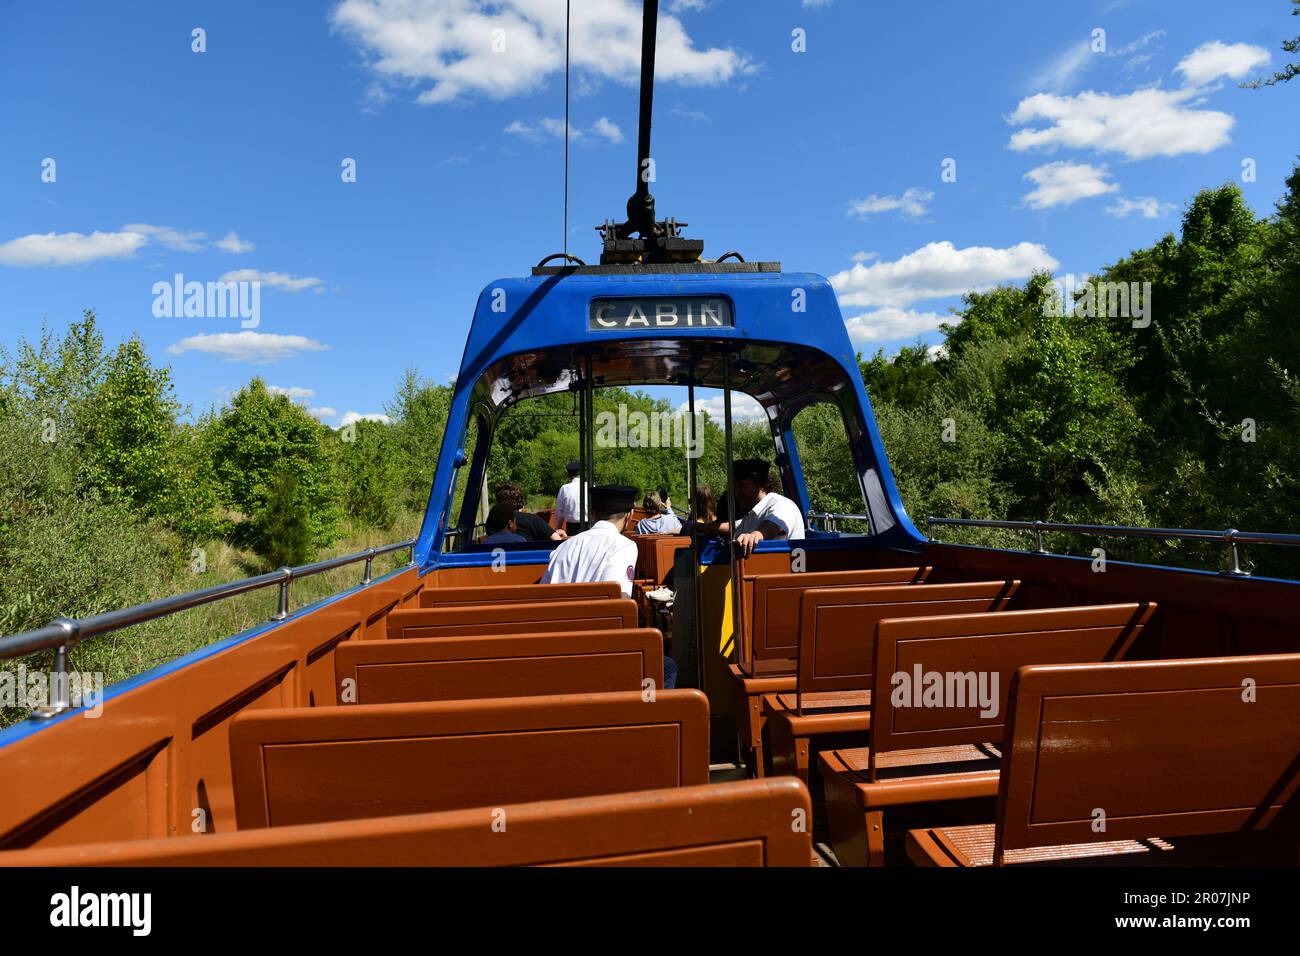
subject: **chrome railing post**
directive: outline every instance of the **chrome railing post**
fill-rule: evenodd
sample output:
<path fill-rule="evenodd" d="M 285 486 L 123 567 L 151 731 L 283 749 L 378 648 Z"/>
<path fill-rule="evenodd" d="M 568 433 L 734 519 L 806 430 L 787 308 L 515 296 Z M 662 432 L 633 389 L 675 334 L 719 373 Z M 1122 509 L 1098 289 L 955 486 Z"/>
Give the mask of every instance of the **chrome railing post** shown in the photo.
<path fill-rule="evenodd" d="M 369 585 L 372 581 L 372 567 L 375 550 L 373 547 L 366 550 L 366 554 L 364 568 L 364 573 L 362 583 L 364 585 Z"/>
<path fill-rule="evenodd" d="M 1233 576 L 1249 576 L 1250 572 L 1245 571 L 1240 567 L 1238 546 L 1236 542 L 1236 537 L 1239 533 L 1237 529 L 1229 529 L 1224 532 L 1224 537 L 1229 549 L 1229 567 L 1222 573 Z"/>
<path fill-rule="evenodd" d="M 278 608 L 273 620 L 283 620 L 287 618 L 289 611 L 289 589 L 293 576 L 293 569 L 287 566 L 277 569 L 283 576 L 279 584 L 279 591 Z"/>
<path fill-rule="evenodd" d="M 1036 546 L 1036 552 L 1042 554 L 1047 553 L 1043 545 L 1042 530 L 1042 526 L 1043 522 L 1036 520 L 1034 522 L 1034 531 Z"/>
<path fill-rule="evenodd" d="M 65 639 L 55 647 L 54 663 L 49 681 L 50 694 L 49 703 L 32 708 L 31 716 L 43 719 L 49 719 L 73 708 L 70 690 L 70 677 L 69 656 L 71 651 L 78 643 L 78 621 L 65 617 L 60 617 L 51 622 L 52 626 L 56 627 L 64 633 Z"/>
<path fill-rule="evenodd" d="M 932 528 L 934 517 L 932 516 L 926 516 L 926 536 L 928 541 L 934 542 L 933 527 Z"/>

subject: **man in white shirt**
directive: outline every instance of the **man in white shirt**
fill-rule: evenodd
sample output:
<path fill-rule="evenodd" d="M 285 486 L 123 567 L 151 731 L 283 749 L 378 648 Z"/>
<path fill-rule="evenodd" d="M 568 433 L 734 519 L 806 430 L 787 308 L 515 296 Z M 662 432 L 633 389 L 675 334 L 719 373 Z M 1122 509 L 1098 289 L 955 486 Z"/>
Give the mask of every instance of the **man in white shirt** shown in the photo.
<path fill-rule="evenodd" d="M 773 485 L 772 465 L 761 459 L 737 460 L 733 466 L 733 489 L 737 512 L 743 515 L 736 523 L 735 540 L 742 557 L 748 557 L 759 542 L 766 540 L 797 540 L 805 538 L 805 527 L 802 512 L 793 501 L 770 489 Z M 716 527 L 720 533 L 727 533 L 731 530 L 725 520 Z"/>
<path fill-rule="evenodd" d="M 560 488 L 557 494 L 552 526 L 571 535 L 581 532 L 581 479 L 579 473 L 581 467 L 579 461 L 570 461 L 566 466 L 570 481 Z"/>
<path fill-rule="evenodd" d="M 624 596 L 631 597 L 637 557 L 637 547 L 634 540 L 622 534 L 639 490 L 630 486 L 596 486 L 591 493 L 591 513 L 596 520 L 589 530 L 571 536 L 559 544 L 551 554 L 546 572 L 542 576 L 541 583 L 578 583 L 602 581 L 617 581 Z M 675 688 L 676 665 L 672 658 L 665 656 L 665 688 Z"/>
<path fill-rule="evenodd" d="M 541 579 L 542 583 L 576 583 L 600 581 L 616 581 L 625 595 L 631 597 L 637 557 L 637 547 L 634 540 L 622 534 L 638 490 L 629 486 L 598 486 L 591 491 L 591 508 L 595 521 L 589 530 L 571 536 L 559 544 L 551 554 L 547 570 Z"/>

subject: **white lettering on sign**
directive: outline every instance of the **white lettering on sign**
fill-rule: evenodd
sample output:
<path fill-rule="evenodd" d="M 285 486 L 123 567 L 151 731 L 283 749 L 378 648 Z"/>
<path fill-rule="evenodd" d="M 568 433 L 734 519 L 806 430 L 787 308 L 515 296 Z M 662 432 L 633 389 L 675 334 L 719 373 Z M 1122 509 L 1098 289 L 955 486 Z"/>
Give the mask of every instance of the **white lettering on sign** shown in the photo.
<path fill-rule="evenodd" d="M 638 298 L 593 300 L 590 306 L 588 326 L 589 330 L 727 328 L 735 326 L 734 315 L 729 300 L 719 299 L 683 297 L 657 300 Z"/>

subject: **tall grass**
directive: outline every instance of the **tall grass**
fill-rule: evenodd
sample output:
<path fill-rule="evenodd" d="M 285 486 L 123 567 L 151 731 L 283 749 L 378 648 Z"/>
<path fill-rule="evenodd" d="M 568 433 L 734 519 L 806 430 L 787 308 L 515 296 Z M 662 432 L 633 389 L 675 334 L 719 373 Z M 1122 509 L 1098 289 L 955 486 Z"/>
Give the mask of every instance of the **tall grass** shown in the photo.
<path fill-rule="evenodd" d="M 270 620 L 278 608 L 278 588 L 272 586 L 92 638 L 72 652 L 70 668 L 85 673 L 103 673 L 105 686 L 116 683 Z M 138 600 L 142 602 L 240 579 L 265 571 L 255 555 L 219 540 L 205 546 L 206 566 L 202 572 L 168 578 Z M 360 584 L 365 563 L 360 562 L 292 582 L 290 591 L 292 611 Z M 338 544 L 320 553 L 320 560 L 416 537 L 422 516 L 407 512 L 390 531 L 353 527 Z M 50 650 L 0 662 L 0 671 L 15 672 L 20 664 L 29 672 L 51 670 L 54 652 Z M 410 559 L 406 550 L 375 557 L 372 574 L 377 577 L 404 565 Z M 8 726 L 29 716 L 26 707 L 4 707 L 0 709 L 0 727 Z"/>

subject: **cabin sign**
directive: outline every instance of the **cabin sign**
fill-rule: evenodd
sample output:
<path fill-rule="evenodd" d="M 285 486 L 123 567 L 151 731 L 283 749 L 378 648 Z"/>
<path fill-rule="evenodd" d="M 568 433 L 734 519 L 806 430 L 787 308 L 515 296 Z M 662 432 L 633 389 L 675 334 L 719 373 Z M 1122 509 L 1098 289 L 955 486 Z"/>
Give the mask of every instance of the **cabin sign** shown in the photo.
<path fill-rule="evenodd" d="M 663 330 L 726 328 L 735 328 L 734 310 L 728 298 L 691 296 L 687 297 L 636 297 L 596 298 L 589 303 L 588 331 Z"/>

